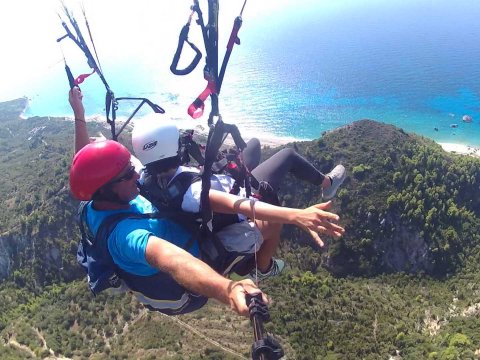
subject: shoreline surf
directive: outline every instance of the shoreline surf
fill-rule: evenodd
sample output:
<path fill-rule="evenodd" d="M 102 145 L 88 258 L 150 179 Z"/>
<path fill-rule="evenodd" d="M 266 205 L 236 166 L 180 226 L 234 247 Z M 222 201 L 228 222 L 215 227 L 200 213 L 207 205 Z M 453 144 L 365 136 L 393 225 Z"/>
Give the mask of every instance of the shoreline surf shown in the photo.
<path fill-rule="evenodd" d="M 292 137 L 279 136 L 265 132 L 251 131 L 240 129 L 245 142 L 254 137 L 259 139 L 263 147 L 278 147 L 290 143 L 307 141 L 311 141 L 315 139 L 303 139 Z M 462 155 L 468 155 L 474 157 L 480 158 L 480 146 L 450 142 L 439 142 L 431 139 L 441 146 L 444 151 L 451 153 Z M 206 135 L 206 128 L 204 126 L 189 120 L 180 121 L 180 123 L 187 126 L 179 126 L 185 129 L 189 128 Z M 102 116 L 97 114 L 93 116 L 87 117 L 87 121 L 92 121 L 100 123 L 106 122 Z M 73 117 L 66 116 L 64 120 L 73 121 Z M 118 121 L 125 121 L 125 119 L 119 118 Z M 229 143 L 230 138 L 226 138 L 227 144 Z"/>

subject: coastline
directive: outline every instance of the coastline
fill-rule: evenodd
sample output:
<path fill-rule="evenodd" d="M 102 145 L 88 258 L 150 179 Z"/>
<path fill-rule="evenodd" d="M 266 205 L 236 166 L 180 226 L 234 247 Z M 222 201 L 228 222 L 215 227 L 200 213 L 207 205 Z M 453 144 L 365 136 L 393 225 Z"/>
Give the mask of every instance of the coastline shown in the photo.
<path fill-rule="evenodd" d="M 26 96 L 24 96 L 20 99 L 23 99 L 25 102 L 23 109 L 19 115 L 19 118 L 23 120 L 26 120 L 28 117 L 25 115 L 27 110 L 30 105 L 31 99 Z"/>
<path fill-rule="evenodd" d="M 254 133 L 248 131 L 240 130 L 242 134 L 243 140 L 247 141 L 254 137 L 259 139 L 262 147 L 270 147 L 274 148 L 291 143 L 303 141 L 310 141 L 308 140 L 295 138 L 293 137 L 284 137 L 278 136 L 263 132 L 259 133 L 259 132 Z"/>
<path fill-rule="evenodd" d="M 264 132 L 258 133 L 249 132 L 242 129 L 241 132 L 245 141 L 247 141 L 254 137 L 259 138 L 262 147 L 270 147 L 275 148 L 290 143 L 306 141 L 311 141 L 308 139 L 300 139 L 292 137 L 283 137 Z M 480 147 L 476 146 L 468 145 L 458 143 L 436 142 L 441 146 L 444 151 L 461 155 L 468 155 L 473 157 L 480 158 Z M 192 128 L 200 134 L 207 134 L 205 127 L 197 124 L 196 126 L 181 126 L 181 128 Z M 92 121 L 100 123 L 104 122 L 105 120 L 103 116 L 99 114 L 93 116 L 87 117 L 87 121 Z M 229 136 L 225 142 L 227 145 L 233 145 L 233 140 Z M 73 117 L 67 116 L 66 115 L 65 120 L 73 121 Z M 118 119 L 117 120 L 122 121 L 122 119 Z"/>
<path fill-rule="evenodd" d="M 453 153 L 461 155 L 467 155 L 475 157 L 480 158 L 480 147 L 478 147 L 467 145 L 455 143 L 446 143 L 440 142 L 437 144 L 441 145 L 444 151 Z"/>
<path fill-rule="evenodd" d="M 245 142 L 246 141 L 253 137 L 257 137 L 262 145 L 262 147 L 271 147 L 275 148 L 290 143 L 306 141 L 312 141 L 307 139 L 299 139 L 291 137 L 283 137 L 273 136 L 269 134 L 264 133 L 258 134 L 253 135 L 246 132 L 244 138 Z M 444 151 L 455 154 L 472 156 L 473 157 L 480 158 L 480 147 L 476 146 L 468 145 L 458 143 L 454 143 L 436 142 L 441 146 Z"/>
<path fill-rule="evenodd" d="M 289 143 L 305 141 L 310 141 L 307 139 L 300 139 L 292 137 L 284 137 L 278 136 L 265 132 L 260 133 L 251 131 L 246 131 L 243 129 L 239 129 L 245 142 L 255 137 L 259 139 L 262 147 L 270 147 L 275 148 Z M 184 130 L 189 129 L 193 129 L 198 135 L 208 136 L 208 131 L 206 127 L 202 125 L 195 124 L 189 121 L 183 121 L 178 124 L 180 129 Z M 106 123 L 105 117 L 100 114 L 85 117 L 87 122 L 95 122 L 101 124 Z M 230 136 L 225 139 L 225 145 L 234 145 L 233 139 Z M 67 121 L 73 122 L 75 119 L 71 116 L 64 116 L 63 118 Z M 125 120 L 122 116 L 116 119 L 119 124 L 123 124 Z M 131 124 L 136 123 L 133 120 Z M 110 130 L 107 126 L 106 130 Z"/>
<path fill-rule="evenodd" d="M 480 158 L 480 147 L 456 143 L 452 143 L 436 142 L 441 146 L 444 151 L 455 154 L 462 155 L 466 155 L 478 158 Z M 265 134 L 257 134 L 256 138 L 257 137 L 262 145 L 262 147 L 273 147 L 273 148 L 288 144 L 289 143 L 305 141 L 309 141 L 310 140 L 281 137 L 266 137 Z M 248 135 L 244 137 L 245 142 L 246 141 L 253 137 Z"/>
<path fill-rule="evenodd" d="M 478 158 L 480 158 L 480 147 L 473 146 L 456 143 L 450 143 L 438 142 L 444 151 L 455 154 L 462 155 L 466 155 Z M 281 137 L 264 137 L 265 134 L 259 134 L 259 136 L 255 136 L 261 141 L 262 147 L 273 147 L 273 148 L 288 144 L 289 143 L 304 141 L 308 141 L 309 140 L 291 138 Z M 245 136 L 243 140 L 247 141 L 253 136 Z"/>
<path fill-rule="evenodd" d="M 306 141 L 312 141 L 308 139 L 300 139 L 292 137 L 281 137 L 265 133 L 258 133 L 254 134 L 247 131 L 245 132 L 242 131 L 243 137 L 246 142 L 253 137 L 259 138 L 262 147 L 270 147 L 275 148 L 290 143 Z M 472 156 L 473 157 L 480 158 L 480 147 L 476 146 L 468 145 L 458 143 L 454 143 L 436 142 L 441 146 L 444 151 L 455 154 Z M 233 141 L 229 138 L 225 139 L 227 144 L 233 145 Z M 197 128 L 196 130 L 201 130 Z"/>

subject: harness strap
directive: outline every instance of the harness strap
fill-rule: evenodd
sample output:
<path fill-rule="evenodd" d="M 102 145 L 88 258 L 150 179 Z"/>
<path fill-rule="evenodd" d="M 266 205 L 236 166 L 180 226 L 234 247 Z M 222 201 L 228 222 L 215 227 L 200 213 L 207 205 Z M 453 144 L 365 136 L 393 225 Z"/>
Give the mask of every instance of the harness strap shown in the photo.
<path fill-rule="evenodd" d="M 227 135 L 230 133 L 238 149 L 241 151 L 246 147 L 246 143 L 243 140 L 236 126 L 231 124 L 226 124 L 220 119 L 218 119 L 215 125 L 210 128 L 205 155 L 205 160 L 204 171 L 202 175 L 201 207 L 202 219 L 202 236 L 211 237 L 213 228 L 212 220 L 213 216 L 209 200 L 209 192 L 211 187 L 210 180 L 212 173 L 212 167 L 217 158 L 217 154 Z"/>
<path fill-rule="evenodd" d="M 182 28 L 179 39 L 179 43 L 170 69 L 174 74 L 183 75 L 190 73 L 196 66 L 201 57 L 201 55 L 197 48 L 192 44 L 187 39 L 191 17 L 195 11 L 198 15 L 198 19 L 197 23 L 201 26 L 206 52 L 206 64 L 204 70 L 204 77 L 208 82 L 206 87 L 202 92 L 192 103 L 188 108 L 188 113 L 192 118 L 196 119 L 202 116 L 204 111 L 204 102 L 210 95 L 212 102 L 212 108 L 209 119 L 209 124 L 212 118 L 219 115 L 218 102 L 218 95 L 220 92 L 228 62 L 235 44 L 240 44 L 240 40 L 238 34 L 242 24 L 242 15 L 246 2 L 244 1 L 240 15 L 235 18 L 230 36 L 222 63 L 220 73 L 218 73 L 218 22 L 219 0 L 208 0 L 209 12 L 209 19 L 206 27 L 204 23 L 202 13 L 198 4 L 198 0 L 194 0 L 194 4 L 192 7 L 192 13 L 187 24 Z M 182 70 L 176 69 L 184 41 L 187 42 L 197 54 L 194 60 L 186 69 Z"/>
<path fill-rule="evenodd" d="M 65 60 L 65 69 L 67 76 L 70 88 L 71 89 L 72 89 L 79 84 L 75 84 L 75 80 L 71 71 Z"/>
<path fill-rule="evenodd" d="M 76 86 L 82 83 L 83 83 L 83 81 L 91 75 L 95 73 L 96 71 L 94 68 L 93 71 L 90 73 L 81 74 L 77 77 L 74 80 L 74 85 Z"/>
<path fill-rule="evenodd" d="M 77 260 L 87 272 L 88 285 L 94 296 L 107 288 L 113 288 L 118 291 L 130 291 L 136 296 L 138 300 L 150 309 L 159 311 L 170 315 L 193 311 L 203 306 L 206 302 L 207 298 L 194 294 L 178 285 L 169 274 L 161 272 L 148 276 L 139 276 L 123 270 L 115 263 L 108 249 L 108 238 L 117 225 L 125 219 L 135 219 L 156 218 L 166 216 L 171 217 L 174 212 L 169 212 L 142 214 L 130 212 L 117 213 L 105 218 L 98 229 L 97 234 L 93 236 L 86 222 L 89 202 L 82 202 L 78 210 L 79 218 L 79 225 L 82 237 L 77 253 Z M 193 235 L 182 248 L 188 251 L 194 243 L 195 237 Z M 168 295 L 162 296 L 164 289 Z M 152 288 L 153 283 L 159 286 Z"/>
<path fill-rule="evenodd" d="M 82 201 L 79 206 L 78 214 L 78 222 L 83 241 L 90 246 L 94 245 L 100 239 L 107 238 L 110 234 L 121 221 L 127 219 L 157 219 L 166 218 L 186 228 L 192 233 L 192 236 L 184 250 L 189 250 L 193 244 L 193 240 L 195 240 L 195 232 L 192 232 L 193 227 L 188 227 L 181 221 L 175 220 L 179 218 L 185 218 L 185 213 L 174 210 L 160 210 L 153 213 L 143 213 L 127 212 L 117 213 L 106 217 L 100 225 L 95 236 L 94 237 L 87 223 L 87 212 L 89 201 Z"/>
<path fill-rule="evenodd" d="M 218 107 L 218 101 L 217 97 L 218 89 L 218 11 L 219 6 L 218 0 L 208 0 L 209 12 L 208 24 L 205 26 L 202 12 L 200 8 L 198 0 L 194 0 L 192 8 L 192 13 L 187 24 L 182 29 L 179 40 L 179 45 L 171 66 L 175 65 L 175 59 L 178 63 L 179 52 L 183 46 L 183 43 L 186 39 L 186 34 L 188 34 L 188 27 L 192 16 L 196 12 L 198 16 L 197 22 L 201 28 L 206 52 L 206 64 L 204 68 L 204 77 L 207 82 L 207 86 L 188 108 L 188 113 L 192 118 L 196 119 L 202 116 L 204 111 L 204 102 L 210 95 L 212 102 L 212 109 L 210 114 L 210 118 L 219 114 Z M 190 71 L 184 73 L 188 73 L 194 68 L 193 63 L 186 68 Z M 199 60 L 198 53 L 194 60 L 198 59 L 197 64 Z M 175 73 L 174 69 L 171 68 L 172 72 Z"/>
<path fill-rule="evenodd" d="M 77 216 L 77 222 L 79 226 L 81 235 L 81 241 L 91 246 L 93 245 L 94 239 L 93 233 L 90 230 L 86 223 L 86 219 L 87 213 L 86 215 L 87 207 L 89 201 L 81 201 L 78 209 Z"/>
<path fill-rule="evenodd" d="M 205 104 L 204 103 L 205 101 L 208 97 L 216 92 L 216 88 L 215 81 L 209 81 L 206 87 L 198 97 L 192 102 L 188 108 L 188 113 L 193 119 L 197 119 L 203 115 L 204 111 Z"/>
<path fill-rule="evenodd" d="M 175 210 L 174 214 L 180 214 L 183 219 L 190 219 L 194 222 L 200 216 L 197 214 L 182 212 L 182 207 L 183 197 L 189 187 L 195 182 L 200 180 L 200 175 L 195 172 L 185 171 L 179 174 L 170 182 L 166 188 L 160 188 L 157 184 L 156 177 L 152 174 L 148 173 L 148 168 L 146 174 L 143 184 L 139 184 L 140 193 L 147 199 L 161 212 Z"/>
<path fill-rule="evenodd" d="M 197 162 L 199 166 L 204 166 L 205 160 L 201 150 L 205 148 L 200 145 L 195 141 L 193 139 L 193 130 L 186 130 L 181 137 L 181 152 L 180 156 L 182 164 L 186 164 L 190 162 L 190 155 Z"/>
<path fill-rule="evenodd" d="M 242 25 L 242 19 L 241 15 L 237 16 L 234 22 L 230 37 L 226 47 L 227 49 L 223 59 L 221 68 L 218 79 L 218 92 L 220 92 L 224 77 L 227 65 L 233 49 L 234 44 L 240 45 L 240 40 L 238 37 L 238 33 Z"/>
<path fill-rule="evenodd" d="M 191 73 L 195 69 L 202 57 L 202 54 L 198 48 L 193 43 L 188 40 L 188 34 L 190 26 L 191 16 L 192 18 L 193 12 L 190 16 L 189 21 L 182 29 L 180 33 L 179 38 L 177 49 L 174 55 L 170 69 L 173 74 L 182 76 Z M 196 53 L 194 58 L 188 66 L 183 69 L 178 69 L 178 64 L 182 51 L 185 41 L 192 49 Z"/>

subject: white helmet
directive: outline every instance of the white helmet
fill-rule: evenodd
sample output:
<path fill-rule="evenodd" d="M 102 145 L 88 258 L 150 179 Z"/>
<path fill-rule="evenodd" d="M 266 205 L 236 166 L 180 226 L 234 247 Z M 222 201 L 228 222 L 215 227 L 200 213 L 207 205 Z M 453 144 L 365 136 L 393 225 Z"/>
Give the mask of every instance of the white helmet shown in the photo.
<path fill-rule="evenodd" d="M 153 114 L 136 121 L 132 133 L 132 142 L 134 153 L 144 166 L 156 161 L 178 156 L 179 144 L 179 131 L 175 123 L 158 116 L 160 114 Z"/>

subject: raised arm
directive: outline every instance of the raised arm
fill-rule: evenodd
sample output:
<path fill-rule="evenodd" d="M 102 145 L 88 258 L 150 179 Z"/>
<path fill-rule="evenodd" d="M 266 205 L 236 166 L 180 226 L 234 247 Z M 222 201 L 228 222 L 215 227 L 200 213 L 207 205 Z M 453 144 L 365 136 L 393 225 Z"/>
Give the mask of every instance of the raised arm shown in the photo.
<path fill-rule="evenodd" d="M 185 288 L 193 292 L 207 297 L 216 299 L 223 303 L 228 305 L 240 315 L 248 316 L 249 312 L 245 297 L 247 293 L 253 294 L 261 292 L 255 284 L 250 280 L 232 281 L 220 275 L 206 264 L 182 249 L 166 241 L 154 236 L 150 236 L 147 245 L 145 255 L 148 262 L 151 266 L 168 273 L 181 285 Z M 264 294 L 264 302 L 268 301 Z"/>
<path fill-rule="evenodd" d="M 69 91 L 69 102 L 72 108 L 74 114 L 75 130 L 74 136 L 75 152 L 76 153 L 90 142 L 86 124 L 85 115 L 85 111 L 82 100 L 83 95 L 78 87 L 75 87 Z"/>
<path fill-rule="evenodd" d="M 331 206 L 331 201 L 325 203 L 317 204 L 305 209 L 301 209 L 281 207 L 258 201 L 243 198 L 227 193 L 214 190 L 210 190 L 209 196 L 211 205 L 213 211 L 221 213 L 239 213 L 249 217 L 261 220 L 285 224 L 293 224 L 307 231 L 321 247 L 323 243 L 318 234 L 323 233 L 336 237 L 340 237 L 346 230 L 335 223 L 339 221 L 339 216 L 333 213 L 327 211 Z"/>

